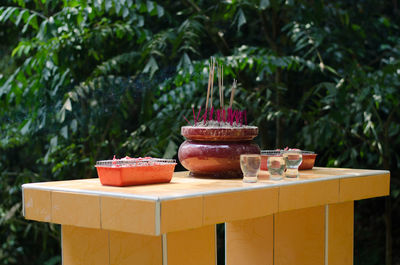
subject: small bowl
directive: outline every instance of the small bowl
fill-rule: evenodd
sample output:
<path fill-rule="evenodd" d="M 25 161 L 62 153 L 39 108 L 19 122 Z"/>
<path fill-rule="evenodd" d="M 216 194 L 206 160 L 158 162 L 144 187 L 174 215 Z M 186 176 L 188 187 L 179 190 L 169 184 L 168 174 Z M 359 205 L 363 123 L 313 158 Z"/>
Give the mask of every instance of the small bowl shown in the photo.
<path fill-rule="evenodd" d="M 170 159 L 142 158 L 135 159 L 130 158 L 128 159 L 119 159 L 98 161 L 95 166 L 102 185 L 113 186 L 128 186 L 161 183 L 167 183 L 171 181 L 176 164 L 175 160 Z"/>
<path fill-rule="evenodd" d="M 312 169 L 314 166 L 317 154 L 314 153 L 310 151 L 302 151 L 302 162 L 299 167 L 299 170 L 303 170 Z M 270 150 L 268 150 L 262 150 L 261 153 L 261 164 L 260 169 L 265 171 L 268 170 L 267 164 L 267 160 L 269 156 L 269 155 L 265 152 Z"/>

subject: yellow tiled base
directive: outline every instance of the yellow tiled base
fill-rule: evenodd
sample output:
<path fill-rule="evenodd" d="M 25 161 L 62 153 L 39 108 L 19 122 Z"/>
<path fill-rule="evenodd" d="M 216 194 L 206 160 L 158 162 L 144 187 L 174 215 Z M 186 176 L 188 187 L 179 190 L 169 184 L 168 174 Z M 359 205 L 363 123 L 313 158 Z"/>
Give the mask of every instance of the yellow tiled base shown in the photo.
<path fill-rule="evenodd" d="M 81 194 L 66 192 L 52 192 L 52 222 L 54 223 L 84 227 L 93 228 L 100 228 L 100 197 L 96 195 L 91 195 Z"/>
<path fill-rule="evenodd" d="M 165 237 L 164 243 L 161 236 L 152 236 L 121 232 L 103 230 L 70 226 L 63 225 L 62 228 L 62 253 L 63 265 L 129 265 L 133 264 L 148 265 L 161 265 L 165 264 L 176 265 L 192 265 L 215 264 L 216 258 L 216 249 L 215 226 L 206 226 L 201 228 L 168 233 Z"/>
<path fill-rule="evenodd" d="M 82 228 L 64 225 L 62 228 L 62 255 L 63 265 L 109 265 L 109 235 L 108 231 L 86 228 Z"/>
<path fill-rule="evenodd" d="M 110 231 L 110 265 L 130 265 L 134 264 L 153 265 L 162 265 L 162 245 L 161 236 L 147 236 L 135 234 L 120 232 L 116 232 Z"/>
<path fill-rule="evenodd" d="M 162 184 L 121 187 L 103 186 L 98 179 L 89 179 L 23 184 L 23 196 L 24 216 L 28 219 L 55 223 L 66 225 L 156 236 L 162 234 L 226 222 L 232 222 L 271 215 L 276 213 L 343 202 L 388 195 L 390 184 L 390 172 L 386 171 L 331 168 L 316 168 L 312 170 L 302 171 L 298 179 L 284 179 L 280 181 L 262 180 L 254 184 L 245 184 L 241 179 L 231 180 L 199 179 L 188 177 L 188 172 L 176 173 L 170 183 Z"/>
<path fill-rule="evenodd" d="M 24 203 L 24 214 L 25 218 L 40 221 L 47 222 L 51 222 L 51 191 L 44 191 L 33 189 L 23 189 Z"/>
<path fill-rule="evenodd" d="M 314 182 L 295 185 L 289 185 L 280 187 L 279 198 L 279 212 L 285 211 L 318 206 L 330 203 L 335 203 L 339 201 L 339 179 L 335 180 L 331 180 Z"/>
<path fill-rule="evenodd" d="M 204 224 L 214 224 L 229 221 L 233 221 L 259 217 L 271 214 L 278 210 L 278 198 L 279 188 L 270 188 L 268 189 L 262 189 L 258 190 L 237 192 L 214 195 L 204 196 Z"/>
<path fill-rule="evenodd" d="M 254 265 L 273 264 L 273 215 L 249 220 L 238 221 L 226 224 L 226 262 L 230 265 L 238 265 L 249 264 Z"/>
<path fill-rule="evenodd" d="M 202 226 L 203 222 L 203 199 L 200 195 L 199 197 L 188 198 L 182 199 L 169 200 L 161 202 L 161 233 L 183 230 Z"/>
<path fill-rule="evenodd" d="M 97 179 L 28 184 L 23 185 L 24 216 L 28 219 L 62 224 L 63 265 L 147 264 L 156 265 L 192 265 L 215 264 L 216 252 L 215 223 L 226 222 L 227 265 L 244 264 L 305 265 L 353 265 L 353 201 L 362 199 L 388 195 L 390 186 L 390 172 L 386 171 L 339 169 L 317 169 L 302 173 L 299 179 L 276 182 L 264 180 L 254 184 L 248 185 L 239 180 L 230 181 L 198 179 L 179 176 L 173 179 L 170 184 L 148 185 L 122 188 L 102 186 Z"/>
<path fill-rule="evenodd" d="M 167 265 L 210 265 L 215 264 L 216 258 L 216 254 L 215 225 L 211 226 L 207 226 L 196 229 L 187 230 L 176 232 L 168 233 L 166 237 L 167 249 Z"/>
<path fill-rule="evenodd" d="M 154 203 L 150 201 L 126 199 L 127 198 L 101 197 L 101 219 L 102 229 L 121 231 L 125 232 L 149 235 L 156 235 L 156 213 L 155 211 L 156 207 Z"/>
<path fill-rule="evenodd" d="M 286 265 L 306 265 L 310 264 L 349 265 L 353 265 L 353 201 L 323 206 L 283 212 L 258 218 L 231 222 L 226 224 L 226 252 L 227 264 L 232 265 L 246 264 L 259 265 L 263 264 Z M 63 265 L 111 265 L 138 264 L 161 265 L 165 264 L 182 265 L 192 265 L 215 264 L 216 256 L 216 249 L 215 226 L 212 225 L 194 229 L 167 233 L 162 240 L 162 236 L 152 236 L 62 225 L 62 251 Z"/>
<path fill-rule="evenodd" d="M 389 195 L 390 191 L 390 174 L 385 174 L 383 175 L 376 175 L 357 178 L 348 178 L 340 179 L 340 202 L 358 200 L 376 197 Z"/>
<path fill-rule="evenodd" d="M 274 217 L 275 230 L 274 241 L 274 265 L 324 265 L 324 256 L 325 244 L 324 240 L 325 222 L 325 206 L 316 207 L 290 211 L 275 214 Z"/>
<path fill-rule="evenodd" d="M 328 208 L 328 248 L 327 259 L 329 265 L 353 265 L 353 236 L 354 214 L 354 201 L 342 203 L 329 205 Z"/>

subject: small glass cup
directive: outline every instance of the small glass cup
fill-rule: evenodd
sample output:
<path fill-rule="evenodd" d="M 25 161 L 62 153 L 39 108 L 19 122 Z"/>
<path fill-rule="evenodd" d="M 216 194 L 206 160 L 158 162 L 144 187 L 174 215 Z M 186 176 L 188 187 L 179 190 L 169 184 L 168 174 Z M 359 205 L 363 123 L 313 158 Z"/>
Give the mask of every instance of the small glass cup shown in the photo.
<path fill-rule="evenodd" d="M 285 174 L 287 178 L 298 178 L 299 176 L 298 169 L 300 165 L 302 162 L 302 151 L 297 149 L 288 149 L 290 150 L 285 150 L 283 153 L 283 157 L 285 161 L 286 167 L 286 172 Z"/>
<path fill-rule="evenodd" d="M 240 155 L 240 163 L 241 169 L 243 173 L 243 182 L 249 183 L 253 183 L 257 182 L 257 178 L 260 167 L 261 161 L 261 156 L 258 154 L 244 154 Z"/>
<path fill-rule="evenodd" d="M 275 180 L 279 180 L 283 179 L 285 168 L 285 162 L 283 156 L 283 152 L 278 150 L 273 150 L 262 153 L 266 155 L 267 155 L 267 165 L 268 171 L 270 174 L 270 179 Z"/>

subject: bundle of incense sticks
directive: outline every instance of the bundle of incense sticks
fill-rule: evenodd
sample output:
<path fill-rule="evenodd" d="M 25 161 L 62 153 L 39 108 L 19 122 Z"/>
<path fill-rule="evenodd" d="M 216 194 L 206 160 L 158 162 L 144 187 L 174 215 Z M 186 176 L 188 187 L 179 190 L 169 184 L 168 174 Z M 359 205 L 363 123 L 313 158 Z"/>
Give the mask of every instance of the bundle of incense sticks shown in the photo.
<path fill-rule="evenodd" d="M 216 62 L 214 56 L 209 63 L 209 72 L 206 101 L 206 105 L 202 116 L 201 113 L 202 108 L 201 105 L 196 115 L 194 107 L 192 107 L 194 124 L 196 126 L 198 122 L 202 122 L 206 126 L 207 120 L 211 121 L 215 121 L 219 123 L 227 123 L 231 125 L 231 126 L 235 123 L 242 126 L 243 124 L 247 125 L 247 115 L 246 110 L 234 110 L 232 107 L 237 86 L 237 80 L 234 79 L 231 90 L 230 100 L 228 108 L 225 108 L 224 102 L 224 98 L 225 92 L 224 93 L 223 74 L 223 66 L 218 66 L 217 62 L 217 79 L 218 83 L 219 93 L 220 108 L 214 112 L 213 99 L 213 92 L 214 80 L 215 66 Z M 183 116 L 186 121 L 191 125 L 192 125 L 187 118 Z M 209 105 L 209 98 L 210 100 L 210 108 Z"/>

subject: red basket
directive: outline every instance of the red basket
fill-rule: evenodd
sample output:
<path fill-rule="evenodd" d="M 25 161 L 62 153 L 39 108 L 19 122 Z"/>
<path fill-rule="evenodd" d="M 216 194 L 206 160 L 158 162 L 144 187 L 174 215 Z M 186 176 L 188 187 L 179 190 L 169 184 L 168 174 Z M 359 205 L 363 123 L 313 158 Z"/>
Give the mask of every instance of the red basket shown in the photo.
<path fill-rule="evenodd" d="M 299 170 L 303 170 L 312 169 L 314 166 L 317 154 L 314 153 L 310 151 L 302 151 L 302 162 L 299 167 Z M 263 155 L 263 151 L 261 151 L 261 162 L 260 169 L 263 170 L 268 170 L 267 163 L 268 155 L 264 154 Z"/>
<path fill-rule="evenodd" d="M 102 185 L 117 186 L 126 186 L 150 184 L 161 183 L 167 183 L 171 181 L 176 163 L 175 160 L 169 159 L 145 158 L 125 158 L 123 159 L 119 159 L 98 161 L 95 166 Z"/>

